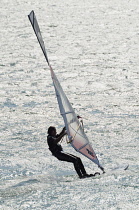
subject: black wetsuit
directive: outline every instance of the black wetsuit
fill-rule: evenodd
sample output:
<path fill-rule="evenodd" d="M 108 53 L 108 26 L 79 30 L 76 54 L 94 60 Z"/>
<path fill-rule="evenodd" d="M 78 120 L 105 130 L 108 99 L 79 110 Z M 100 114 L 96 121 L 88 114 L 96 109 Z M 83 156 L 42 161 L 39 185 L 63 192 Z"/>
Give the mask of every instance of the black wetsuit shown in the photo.
<path fill-rule="evenodd" d="M 49 149 L 52 153 L 52 155 L 53 155 L 59 160 L 63 161 L 72 162 L 74 165 L 76 171 L 80 178 L 81 178 L 86 175 L 86 172 L 82 162 L 80 158 L 70 154 L 66 153 L 64 153 L 62 148 L 60 144 L 56 143 L 55 144 L 55 139 L 59 137 L 59 135 L 55 135 L 57 136 L 55 137 L 48 135 L 47 140 L 47 144 L 48 142 Z"/>

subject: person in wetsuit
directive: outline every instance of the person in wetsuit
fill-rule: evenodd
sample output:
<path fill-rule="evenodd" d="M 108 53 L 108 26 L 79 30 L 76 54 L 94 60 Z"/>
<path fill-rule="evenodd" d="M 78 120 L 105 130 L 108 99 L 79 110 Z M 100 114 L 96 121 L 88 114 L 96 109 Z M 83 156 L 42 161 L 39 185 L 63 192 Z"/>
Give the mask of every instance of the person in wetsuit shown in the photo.
<path fill-rule="evenodd" d="M 65 161 L 70 162 L 74 164 L 74 167 L 79 177 L 80 178 L 84 178 L 94 176 L 100 173 L 96 172 L 93 176 L 93 174 L 87 174 L 83 164 L 80 158 L 73 155 L 72 154 L 64 153 L 62 148 L 60 144 L 58 144 L 62 138 L 66 135 L 66 130 L 64 127 L 62 130 L 58 135 L 55 127 L 50 126 L 48 129 L 47 144 L 48 142 L 49 150 L 51 151 L 52 155 L 56 157 L 57 159 L 61 161 Z"/>

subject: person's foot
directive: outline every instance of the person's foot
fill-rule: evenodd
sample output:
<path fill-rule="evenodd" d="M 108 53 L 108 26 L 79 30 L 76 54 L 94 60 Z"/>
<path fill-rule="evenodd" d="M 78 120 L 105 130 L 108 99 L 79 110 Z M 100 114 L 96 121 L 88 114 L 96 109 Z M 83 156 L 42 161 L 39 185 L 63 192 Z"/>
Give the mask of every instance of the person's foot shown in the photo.
<path fill-rule="evenodd" d="M 91 177 L 95 175 L 92 174 L 87 174 L 86 177 Z"/>
<path fill-rule="evenodd" d="M 99 172 L 95 172 L 94 174 L 85 174 L 80 177 L 80 179 L 87 178 L 88 177 L 92 177 L 97 175 L 101 175 L 100 174 Z"/>
<path fill-rule="evenodd" d="M 94 175 L 94 176 L 99 175 L 101 174 L 99 172 L 95 172 Z"/>
<path fill-rule="evenodd" d="M 93 174 L 88 175 L 91 177 L 92 176 L 100 175 L 100 173 L 98 172 L 96 172 Z"/>
<path fill-rule="evenodd" d="M 86 174 L 84 174 L 78 178 L 80 178 L 81 179 L 86 178 L 90 175 Z"/>
<path fill-rule="evenodd" d="M 90 177 L 93 175 L 91 174 L 84 174 L 79 178 L 81 179 L 85 178 Z"/>

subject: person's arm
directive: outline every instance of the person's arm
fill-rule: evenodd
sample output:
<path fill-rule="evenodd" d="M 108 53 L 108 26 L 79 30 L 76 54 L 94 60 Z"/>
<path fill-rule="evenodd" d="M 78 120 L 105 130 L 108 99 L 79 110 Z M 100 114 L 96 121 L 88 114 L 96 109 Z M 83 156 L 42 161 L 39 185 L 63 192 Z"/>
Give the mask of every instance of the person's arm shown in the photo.
<path fill-rule="evenodd" d="M 55 140 L 56 144 L 57 143 L 61 140 L 64 135 L 66 135 L 66 128 L 64 127 L 60 133 L 61 134 L 58 134 Z"/>

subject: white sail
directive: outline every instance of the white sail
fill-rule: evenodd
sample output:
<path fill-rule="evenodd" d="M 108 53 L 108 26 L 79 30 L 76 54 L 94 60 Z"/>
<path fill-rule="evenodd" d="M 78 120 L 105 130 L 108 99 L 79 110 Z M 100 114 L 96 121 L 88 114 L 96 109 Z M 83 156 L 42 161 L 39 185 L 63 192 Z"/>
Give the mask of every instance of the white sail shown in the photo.
<path fill-rule="evenodd" d="M 85 133 L 84 134 L 84 129 L 83 129 L 81 124 L 78 119 L 73 108 L 70 103 L 61 86 L 48 60 L 44 44 L 36 17 L 34 11 L 32 11 L 28 16 L 33 28 L 38 40 L 45 57 L 47 62 L 50 68 L 51 74 L 51 75 L 55 89 L 57 99 L 59 106 L 60 112 L 63 118 L 66 128 L 70 144 L 71 144 L 74 149 L 82 154 L 88 158 L 96 164 L 97 164 L 99 168 L 103 171 L 104 171 L 103 167 L 101 166 L 97 157 Z"/>

